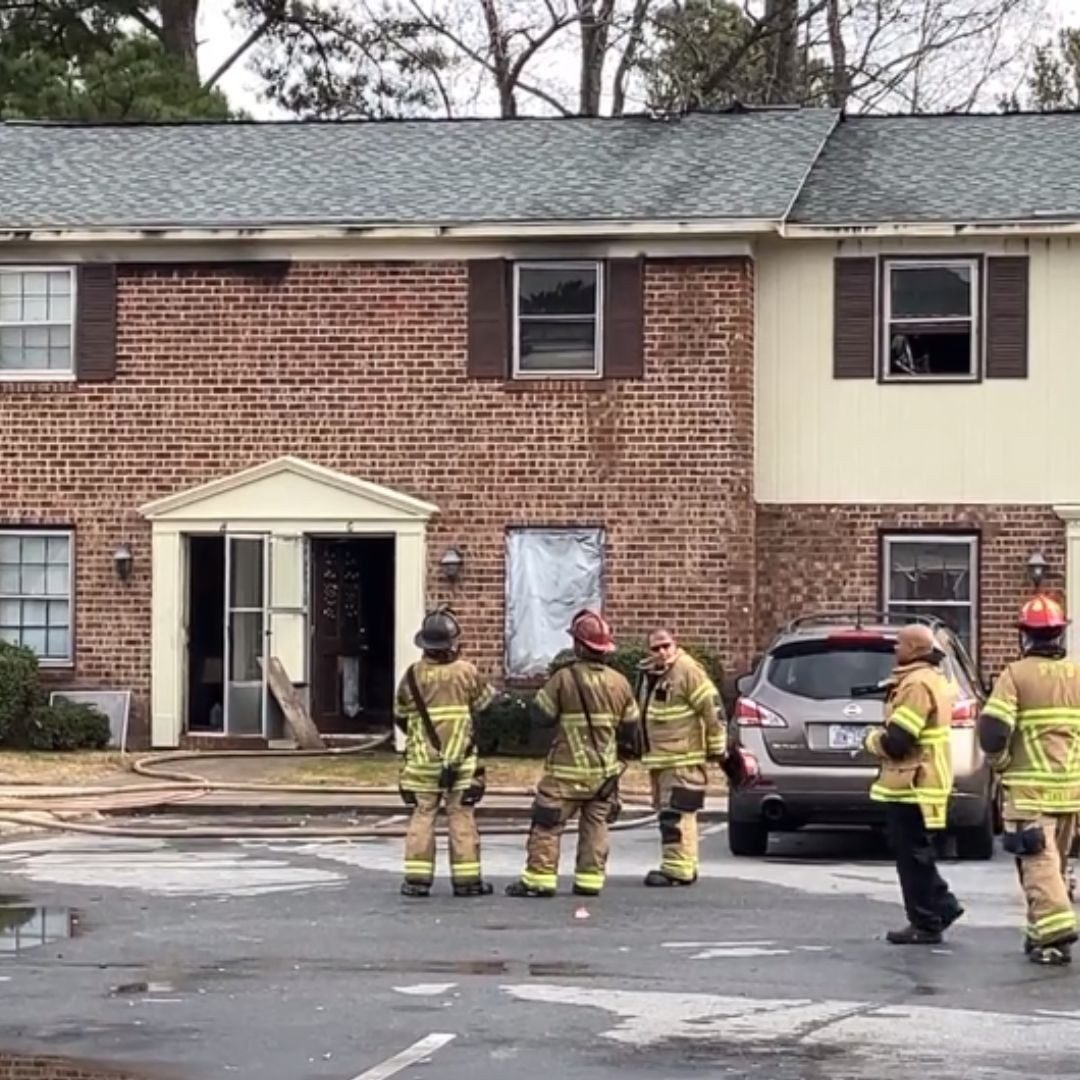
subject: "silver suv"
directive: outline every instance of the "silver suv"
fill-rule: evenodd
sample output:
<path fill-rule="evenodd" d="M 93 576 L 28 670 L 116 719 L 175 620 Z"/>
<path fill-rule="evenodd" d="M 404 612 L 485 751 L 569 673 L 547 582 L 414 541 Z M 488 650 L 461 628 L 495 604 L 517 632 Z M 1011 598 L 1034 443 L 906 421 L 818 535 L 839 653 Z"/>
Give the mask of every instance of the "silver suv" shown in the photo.
<path fill-rule="evenodd" d="M 977 741 L 975 726 L 986 692 L 975 665 L 957 635 L 937 618 L 854 612 L 814 614 L 794 620 L 776 636 L 752 673 L 737 680 L 738 697 L 731 721 L 731 737 L 757 757 L 762 777 L 754 786 L 731 793 L 729 805 L 729 846 L 735 856 L 760 856 L 766 853 L 770 832 L 793 831 L 807 824 L 884 826 L 884 808 L 869 799 L 869 789 L 877 771 L 875 760 L 861 749 L 867 729 L 884 721 L 884 693 L 878 686 L 895 665 L 894 646 L 899 626 L 918 621 L 931 626 L 945 656 L 941 671 L 958 687 L 952 720 L 951 745 L 955 784 L 947 825 L 961 859 L 991 859 L 995 834 L 1000 831 L 1000 791 Z"/>

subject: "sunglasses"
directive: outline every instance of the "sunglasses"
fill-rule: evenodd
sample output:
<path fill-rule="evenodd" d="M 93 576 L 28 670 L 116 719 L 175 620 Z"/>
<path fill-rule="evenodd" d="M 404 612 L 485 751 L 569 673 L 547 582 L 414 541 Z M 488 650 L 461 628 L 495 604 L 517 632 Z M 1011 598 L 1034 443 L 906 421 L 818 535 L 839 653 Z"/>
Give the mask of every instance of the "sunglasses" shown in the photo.
<path fill-rule="evenodd" d="M 673 641 L 664 642 L 650 645 L 648 650 L 651 652 L 662 652 L 668 649 L 673 648 L 675 643 Z"/>

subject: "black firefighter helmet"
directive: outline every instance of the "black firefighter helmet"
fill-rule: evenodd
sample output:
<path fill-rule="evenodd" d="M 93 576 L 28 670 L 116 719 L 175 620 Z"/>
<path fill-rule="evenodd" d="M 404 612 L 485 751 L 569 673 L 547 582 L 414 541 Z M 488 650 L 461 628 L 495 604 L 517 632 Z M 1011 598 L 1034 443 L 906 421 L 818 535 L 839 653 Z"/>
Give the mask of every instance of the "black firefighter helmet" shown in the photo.
<path fill-rule="evenodd" d="M 460 626 L 449 608 L 440 607 L 427 613 L 414 640 L 415 645 L 425 652 L 456 652 L 461 634 Z"/>

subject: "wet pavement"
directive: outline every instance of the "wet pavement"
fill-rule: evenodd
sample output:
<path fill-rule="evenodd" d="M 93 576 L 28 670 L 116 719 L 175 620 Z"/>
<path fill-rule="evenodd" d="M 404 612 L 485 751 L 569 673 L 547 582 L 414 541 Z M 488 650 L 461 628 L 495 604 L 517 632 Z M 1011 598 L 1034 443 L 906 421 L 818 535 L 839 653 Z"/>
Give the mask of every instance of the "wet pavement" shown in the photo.
<path fill-rule="evenodd" d="M 346 1080 L 435 1077 L 441 1080 L 548 1080 L 664 1080 L 760 1077 L 764 1080 L 875 1080 L 1075 1076 L 1080 1036 L 1080 971 L 1036 969 L 1019 952 L 1022 907 L 1008 859 L 943 867 L 969 912 L 942 949 L 897 950 L 880 939 L 899 919 L 892 867 L 861 833 L 789 839 L 762 861 L 731 858 L 722 825 L 712 825 L 703 841 L 702 880 L 692 890 L 645 891 L 639 881 L 654 860 L 656 838 L 650 829 L 615 836 L 612 879 L 602 898 L 454 900 L 444 880 L 429 901 L 404 900 L 397 893 L 400 842 L 187 842 L 56 836 L 0 845 L 0 1054 L 50 1053 L 89 1059 L 141 1076 Z M 484 843 L 487 871 L 501 887 L 521 868 L 522 839 L 498 836 Z"/>

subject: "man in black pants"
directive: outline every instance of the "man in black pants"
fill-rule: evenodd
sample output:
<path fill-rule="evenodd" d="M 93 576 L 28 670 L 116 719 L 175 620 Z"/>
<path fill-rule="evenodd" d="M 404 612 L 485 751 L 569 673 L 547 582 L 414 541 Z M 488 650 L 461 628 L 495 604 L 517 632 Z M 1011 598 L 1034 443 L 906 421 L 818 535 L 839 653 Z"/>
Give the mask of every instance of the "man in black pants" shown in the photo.
<path fill-rule="evenodd" d="M 938 871 L 931 833 L 946 828 L 948 799 L 953 783 L 949 743 L 953 691 L 939 669 L 943 656 L 928 625 L 914 624 L 901 628 L 896 643 L 897 663 L 889 681 L 885 707 L 886 723 L 866 736 L 866 749 L 881 761 L 880 773 L 870 792 L 872 800 L 885 803 L 890 840 L 893 845 L 908 923 L 903 929 L 888 932 L 887 939 L 892 944 L 940 944 L 944 930 L 961 916 L 963 909 Z"/>

